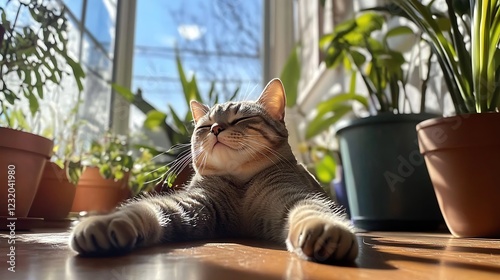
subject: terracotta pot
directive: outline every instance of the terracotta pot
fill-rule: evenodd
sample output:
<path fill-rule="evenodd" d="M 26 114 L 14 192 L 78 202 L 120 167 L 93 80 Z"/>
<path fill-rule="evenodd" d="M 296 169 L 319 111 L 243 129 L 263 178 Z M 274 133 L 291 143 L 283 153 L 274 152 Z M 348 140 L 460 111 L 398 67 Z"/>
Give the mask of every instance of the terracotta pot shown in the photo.
<path fill-rule="evenodd" d="M 67 217 L 71 209 L 76 191 L 76 186 L 68 180 L 65 169 L 61 169 L 58 165 L 52 162 L 47 162 L 34 200 L 28 215 L 30 217 L 36 217 L 43 218 L 47 220 L 59 220 Z"/>
<path fill-rule="evenodd" d="M 128 175 L 121 180 L 117 181 L 103 178 L 99 172 L 99 169 L 95 167 L 87 167 L 82 174 L 76 188 L 76 192 L 74 201 L 71 210 L 73 212 L 87 211 L 88 212 L 108 212 L 112 210 L 122 202 L 130 197 L 130 191 L 127 185 L 128 179 Z"/>
<path fill-rule="evenodd" d="M 5 216 L 26 217 L 28 213 L 36 193 L 45 164 L 50 157 L 53 147 L 53 141 L 37 135 L 7 128 L 0 128 L 0 200 L 1 198 L 0 216 Z M 8 208 L 11 203 L 15 203 L 15 208 L 11 213 Z M 8 201 L 8 199 L 15 199 L 15 201 Z"/>
<path fill-rule="evenodd" d="M 482 114 L 469 114 L 446 118 L 440 118 L 424 121 L 417 125 L 420 150 L 424 156 L 439 204 L 447 225 L 451 232 L 458 237 L 487 237 L 500 236 L 500 220 L 498 216 L 500 212 L 500 113 L 486 113 Z"/>

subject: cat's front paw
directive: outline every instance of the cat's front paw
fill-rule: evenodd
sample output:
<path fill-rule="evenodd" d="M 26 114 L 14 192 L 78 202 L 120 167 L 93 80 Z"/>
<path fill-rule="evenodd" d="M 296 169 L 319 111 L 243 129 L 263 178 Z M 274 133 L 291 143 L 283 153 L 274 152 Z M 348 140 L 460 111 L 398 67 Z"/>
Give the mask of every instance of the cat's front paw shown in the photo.
<path fill-rule="evenodd" d="M 140 230 L 135 226 L 133 220 L 127 216 L 120 212 L 101 216 L 93 216 L 85 219 L 75 226 L 70 237 L 70 248 L 82 255 L 96 255 L 118 253 L 124 252 L 129 250 L 136 246 L 141 240 Z"/>
<path fill-rule="evenodd" d="M 296 253 L 303 258 L 320 262 L 352 261 L 358 256 L 358 247 L 355 234 L 348 229 L 345 225 L 326 219 L 314 217 L 315 218 L 306 218 L 301 220 L 296 223 L 291 225 L 286 243 L 289 250 Z"/>

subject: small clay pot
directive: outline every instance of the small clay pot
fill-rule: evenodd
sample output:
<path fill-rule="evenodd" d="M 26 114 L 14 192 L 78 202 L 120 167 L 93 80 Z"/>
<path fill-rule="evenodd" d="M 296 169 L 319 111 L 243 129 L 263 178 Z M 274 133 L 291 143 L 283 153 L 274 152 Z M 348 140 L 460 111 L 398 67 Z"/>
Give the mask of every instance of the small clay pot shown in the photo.
<path fill-rule="evenodd" d="M 116 181 L 112 179 L 106 179 L 102 177 L 97 167 L 87 167 L 82 174 L 76 188 L 76 192 L 72 207 L 70 212 L 79 212 L 83 211 L 92 212 L 108 212 L 112 210 L 125 200 L 129 198 L 131 194 L 130 190 L 127 185 L 128 181 L 128 173 L 123 179 Z"/>
<path fill-rule="evenodd" d="M 67 178 L 65 169 L 60 168 L 58 165 L 52 162 L 47 162 L 34 200 L 29 212 L 28 217 L 34 217 L 43 218 L 47 220 L 59 220 L 67 217 L 71 209 L 76 191 L 76 185 L 71 183 Z"/>

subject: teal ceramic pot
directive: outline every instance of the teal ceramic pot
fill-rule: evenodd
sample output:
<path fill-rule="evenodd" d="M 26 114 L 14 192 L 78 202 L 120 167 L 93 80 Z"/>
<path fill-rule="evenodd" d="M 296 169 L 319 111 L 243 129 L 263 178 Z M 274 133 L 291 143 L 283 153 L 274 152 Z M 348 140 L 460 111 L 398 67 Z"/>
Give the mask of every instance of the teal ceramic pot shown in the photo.
<path fill-rule="evenodd" d="M 432 230 L 443 224 L 443 220 L 432 184 L 427 171 L 424 159 L 419 150 L 415 126 L 420 122 L 437 116 L 429 114 L 381 114 L 365 118 L 346 121 L 338 124 L 336 128 L 344 170 L 344 182 L 346 186 L 351 218 L 355 226 L 362 229 L 371 230 Z"/>

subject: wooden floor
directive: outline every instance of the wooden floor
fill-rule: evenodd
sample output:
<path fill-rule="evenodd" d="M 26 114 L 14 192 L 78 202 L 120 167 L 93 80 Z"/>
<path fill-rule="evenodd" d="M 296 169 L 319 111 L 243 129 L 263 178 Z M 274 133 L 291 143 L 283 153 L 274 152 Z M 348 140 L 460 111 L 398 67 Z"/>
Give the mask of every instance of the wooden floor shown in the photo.
<path fill-rule="evenodd" d="M 238 280 L 249 279 L 398 279 L 500 279 L 500 240 L 488 239 L 456 239 L 447 234 L 389 233 L 384 232 L 358 233 L 361 254 L 353 265 L 336 266 L 320 264 L 301 260 L 280 248 L 260 243 L 238 240 L 221 242 L 173 244 L 138 250 L 125 256 L 92 259 L 77 257 L 66 245 L 68 233 L 63 230 L 44 230 L 27 232 L 15 231 L 15 273 L 9 271 L 8 254 L 12 255 L 9 240 L 9 232 L 0 232 L 0 279 L 89 279 L 93 280 L 102 279 L 110 280 L 127 279 L 163 279 L 167 280 L 180 279 L 232 279 Z"/>

